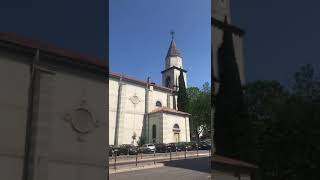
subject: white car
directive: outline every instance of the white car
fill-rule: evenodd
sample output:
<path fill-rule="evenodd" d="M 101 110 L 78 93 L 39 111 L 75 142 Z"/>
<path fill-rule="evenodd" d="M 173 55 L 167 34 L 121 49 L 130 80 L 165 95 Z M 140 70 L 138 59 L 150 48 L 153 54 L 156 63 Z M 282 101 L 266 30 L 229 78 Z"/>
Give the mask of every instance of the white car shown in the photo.
<path fill-rule="evenodd" d="M 141 151 L 144 153 L 151 153 L 155 152 L 155 145 L 153 144 L 146 144 L 142 146 Z"/>

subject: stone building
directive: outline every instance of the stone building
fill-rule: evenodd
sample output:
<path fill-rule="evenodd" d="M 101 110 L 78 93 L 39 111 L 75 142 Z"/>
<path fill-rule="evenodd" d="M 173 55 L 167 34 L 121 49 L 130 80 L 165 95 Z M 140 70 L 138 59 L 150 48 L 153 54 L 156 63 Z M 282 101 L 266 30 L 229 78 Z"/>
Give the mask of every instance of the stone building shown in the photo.
<path fill-rule="evenodd" d="M 236 26 L 232 25 L 231 17 L 230 4 L 230 0 L 211 0 L 211 35 L 212 39 L 211 60 L 211 72 L 212 72 L 211 76 L 213 87 L 212 95 L 214 95 L 218 92 L 219 88 L 219 79 L 218 56 L 218 50 L 222 43 L 223 39 L 223 31 L 226 29 L 230 29 L 233 33 L 234 48 L 236 61 L 238 67 L 240 78 L 241 84 L 244 85 L 245 83 L 244 57 L 243 50 L 243 41 L 244 31 Z M 213 147 L 212 152 L 213 155 L 211 161 L 212 179 L 231 180 L 240 180 L 244 179 L 249 180 L 253 178 L 256 174 L 258 167 L 254 165 L 244 162 L 220 156 L 217 154 L 215 154 L 215 150 Z M 212 107 L 212 117 L 211 121 L 212 137 L 214 136 L 214 107 Z"/>
<path fill-rule="evenodd" d="M 178 78 L 182 70 L 186 82 L 186 75 L 187 71 L 183 69 L 183 59 L 177 47 L 174 39 L 172 38 L 167 55 L 165 59 L 165 70 L 162 71 L 162 85 L 158 85 L 150 81 L 150 77 L 145 81 L 115 73 L 110 72 L 109 77 L 109 145 L 133 144 L 136 145 L 140 137 L 145 139 L 147 143 L 161 143 L 182 142 L 186 142 L 190 141 L 189 119 L 190 114 L 177 110 L 177 97 L 176 93 L 179 88 Z"/>
<path fill-rule="evenodd" d="M 106 179 L 108 171 L 105 167 L 105 162 L 107 161 L 106 150 L 107 139 L 106 130 L 108 128 L 106 107 L 107 103 L 106 94 L 108 82 L 106 76 L 107 65 L 106 60 L 100 60 L 82 55 L 44 43 L 10 33 L 0 33 L 0 120 L 0 179 L 10 180 L 23 179 L 37 179 L 41 180 L 52 179 L 84 180 L 91 179 Z"/>

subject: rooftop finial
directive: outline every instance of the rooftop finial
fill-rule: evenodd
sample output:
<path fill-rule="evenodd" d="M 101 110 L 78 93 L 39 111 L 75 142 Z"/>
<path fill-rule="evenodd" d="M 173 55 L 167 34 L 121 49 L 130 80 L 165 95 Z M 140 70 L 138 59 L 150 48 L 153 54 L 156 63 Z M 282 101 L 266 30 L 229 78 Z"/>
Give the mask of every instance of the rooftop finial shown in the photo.
<path fill-rule="evenodd" d="M 175 34 L 174 30 L 171 30 L 170 33 L 172 37 L 173 40 L 174 38 L 174 34 Z"/>

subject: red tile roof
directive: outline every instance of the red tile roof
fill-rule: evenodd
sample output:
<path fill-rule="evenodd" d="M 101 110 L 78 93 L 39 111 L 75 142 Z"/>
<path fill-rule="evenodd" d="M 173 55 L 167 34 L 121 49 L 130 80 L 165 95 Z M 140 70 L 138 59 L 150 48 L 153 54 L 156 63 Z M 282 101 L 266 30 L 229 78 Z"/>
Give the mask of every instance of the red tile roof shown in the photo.
<path fill-rule="evenodd" d="M 88 64 L 89 65 L 93 65 L 97 66 L 101 68 L 107 68 L 107 60 L 84 55 L 73 51 L 58 47 L 48 43 L 40 42 L 40 41 L 25 37 L 18 35 L 14 33 L 0 33 L 0 41 L 3 42 L 20 46 L 33 49 L 38 49 L 41 51 L 49 53 L 58 56 L 65 57 L 70 59 L 70 61 L 76 61 L 82 63 Z M 139 83 L 145 85 L 147 84 L 147 82 L 131 77 L 117 73 L 111 72 L 108 74 L 111 76 L 117 77 L 121 77 L 125 80 L 134 81 L 132 82 Z M 173 91 L 173 89 L 157 85 L 153 86 L 161 90 L 169 91 Z"/>
<path fill-rule="evenodd" d="M 172 109 L 164 106 L 163 107 L 157 108 L 151 112 L 150 111 L 150 115 L 151 113 L 164 112 L 172 113 L 177 114 L 185 115 L 190 116 L 190 114 L 185 112 L 174 110 L 176 109 Z"/>
<path fill-rule="evenodd" d="M 249 168 L 256 168 L 254 169 L 259 168 L 255 165 L 251 164 L 241 161 L 229 158 L 214 154 L 211 158 L 213 159 L 211 159 L 213 163 L 219 163 L 233 166 Z"/>
<path fill-rule="evenodd" d="M 78 53 L 65 49 L 57 47 L 51 44 L 42 42 L 32 39 L 25 37 L 20 36 L 14 33 L 0 33 L 0 41 L 13 44 L 18 45 L 29 48 L 36 49 L 55 55 L 64 57 L 79 61 L 79 62 L 98 66 L 103 68 L 107 68 L 107 60 L 105 59 L 100 59 L 93 57 L 91 57 Z"/>

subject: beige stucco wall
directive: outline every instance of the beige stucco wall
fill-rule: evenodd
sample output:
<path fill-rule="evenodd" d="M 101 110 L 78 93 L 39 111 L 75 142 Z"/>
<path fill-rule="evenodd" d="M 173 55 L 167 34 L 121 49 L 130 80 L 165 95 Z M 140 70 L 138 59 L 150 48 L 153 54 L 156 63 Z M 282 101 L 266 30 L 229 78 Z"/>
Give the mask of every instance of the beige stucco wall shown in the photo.
<path fill-rule="evenodd" d="M 156 124 L 156 143 L 174 143 L 175 141 L 173 129 L 174 124 L 178 124 L 181 131 L 180 132 L 180 142 L 188 142 L 190 141 L 189 122 L 189 118 L 184 116 L 178 115 L 169 114 L 165 112 L 157 112 L 159 113 L 154 113 L 150 114 L 149 119 L 149 127 L 150 131 L 149 132 L 150 142 L 152 142 L 152 126 Z"/>
<path fill-rule="evenodd" d="M 116 124 L 116 117 L 118 98 L 118 93 L 119 85 L 117 81 L 109 79 L 109 108 L 106 110 L 109 110 L 109 130 L 108 135 L 109 133 L 109 144 L 112 145 L 114 144 L 114 139 Z"/>
<path fill-rule="evenodd" d="M 130 144 L 134 142 L 132 138 L 134 131 L 137 136 L 135 142 L 138 140 L 142 133 L 143 123 L 145 108 L 145 88 L 141 86 L 137 86 L 131 83 L 123 82 L 122 90 L 121 95 L 122 95 L 121 100 L 120 114 L 119 123 L 119 134 L 118 139 L 119 137 L 118 144 Z M 110 128 L 109 135 L 109 144 L 112 145 L 114 144 L 115 132 L 117 113 L 118 94 L 119 84 L 119 80 L 109 78 L 109 95 L 110 99 L 109 104 L 109 130 Z M 132 97 L 136 95 L 140 100 L 140 102 L 136 104 L 133 104 L 130 99 Z"/>
<path fill-rule="evenodd" d="M 149 115 L 149 135 L 150 139 L 149 143 L 151 143 L 153 139 L 152 140 L 153 131 L 152 126 L 155 125 L 156 125 L 156 137 L 155 141 L 156 143 L 163 142 L 163 113 L 159 112 L 160 113 L 154 113 Z"/>
<path fill-rule="evenodd" d="M 0 167 L 1 171 L 0 175 L 0 179 L 12 180 L 21 179 L 22 174 L 25 134 L 25 128 L 27 117 L 28 94 L 29 82 L 29 66 L 25 63 L 21 63 L 26 59 L 23 57 L 10 55 L 0 50 L 0 80 L 1 84 L 0 91 L 0 119 L 1 117 L 0 126 Z"/>
<path fill-rule="evenodd" d="M 105 179 L 107 174 L 105 167 L 106 157 L 106 147 L 107 137 L 105 132 L 107 128 L 106 107 L 107 100 L 105 99 L 106 87 L 106 83 L 102 76 L 100 81 L 96 77 L 92 78 L 84 72 L 72 72 L 68 70 L 62 72 L 62 67 L 57 67 L 52 69 L 41 71 L 39 75 L 40 86 L 36 94 L 39 104 L 35 106 L 34 126 L 33 130 L 34 138 L 33 144 L 34 148 L 33 154 L 35 165 L 30 164 L 33 168 L 34 178 L 39 180 L 50 179 L 56 180 L 57 179 L 79 180 L 92 179 Z M 0 167 L 1 171 L 0 175 L 0 179 L 21 179 L 22 175 L 26 121 L 27 117 L 29 79 L 30 77 L 30 59 L 16 54 L 0 51 L 0 81 L 2 85 L 0 89 L 0 116 L 2 120 L 0 123 Z M 69 113 L 71 114 L 80 106 L 81 100 L 86 100 L 88 108 L 94 119 L 99 122 L 99 126 L 94 129 L 91 133 L 83 137 L 83 141 L 79 141 L 77 134 L 72 128 L 70 123 L 65 120 L 65 115 Z"/>
<path fill-rule="evenodd" d="M 166 78 L 170 76 L 171 82 L 173 85 L 177 85 L 178 87 L 179 83 L 179 79 L 178 79 L 180 75 L 180 70 L 176 69 L 173 69 L 169 70 L 163 73 L 162 78 L 162 86 L 166 86 Z M 183 72 L 185 84 L 187 88 L 187 74 L 184 72 Z"/>
<path fill-rule="evenodd" d="M 132 144 L 133 142 L 132 137 L 135 131 L 136 135 L 137 135 L 134 144 L 137 145 L 137 140 L 139 140 L 139 137 L 143 135 L 143 125 L 145 114 L 145 105 L 146 87 L 142 85 L 130 82 L 123 80 L 122 83 L 121 102 L 119 122 L 119 129 L 118 144 Z M 109 81 L 109 140 L 109 145 L 114 145 L 115 131 L 116 124 L 118 99 L 119 79 L 114 78 L 110 78 Z M 163 104 L 161 105 L 173 108 L 173 101 L 174 99 L 170 91 L 164 91 L 157 88 L 151 86 L 149 91 L 149 97 L 148 112 L 151 112 L 156 109 L 156 102 L 159 101 Z M 149 139 L 151 142 L 152 138 L 151 130 L 152 126 L 151 125 L 154 120 L 151 116 L 149 123 Z M 140 101 L 135 105 L 130 99 L 136 95 Z M 158 118 L 156 118 L 155 122 L 158 123 Z M 159 142 L 161 141 L 162 137 L 159 137 Z M 172 118 L 178 118 L 173 116 L 169 116 Z M 168 100 L 170 101 L 168 104 Z M 159 128 L 159 126 L 156 127 Z"/>
<path fill-rule="evenodd" d="M 75 74 L 66 72 L 58 71 L 55 76 L 53 99 L 52 105 L 54 118 L 51 123 L 49 161 L 48 172 L 50 179 L 101 179 L 105 179 L 107 170 L 105 170 L 107 137 L 106 138 L 107 121 L 105 108 L 107 104 L 105 96 L 106 90 L 106 81 L 89 78 Z M 78 141 L 78 135 L 72 128 L 70 123 L 65 120 L 66 114 L 72 114 L 78 107 L 79 109 L 82 100 L 86 101 L 88 110 L 92 113 L 93 119 L 99 122 L 97 127 L 96 127 L 88 134 L 83 137 L 83 141 Z"/>
<path fill-rule="evenodd" d="M 182 58 L 178 56 L 176 57 L 167 57 L 166 60 L 166 69 L 167 69 L 174 66 L 179 68 L 183 68 Z"/>
<path fill-rule="evenodd" d="M 236 61 L 238 66 L 240 77 L 241 83 L 244 84 L 245 82 L 245 75 L 244 64 L 243 55 L 244 57 L 243 50 L 243 38 L 238 35 L 234 34 L 233 37 L 235 53 L 236 57 Z M 218 67 L 218 62 L 217 57 L 218 49 L 221 45 L 223 40 L 222 41 L 223 35 L 223 31 L 220 29 L 213 26 L 212 29 L 213 47 L 212 45 L 213 55 L 213 60 L 214 76 L 217 77 L 218 77 L 219 70 Z"/>
<path fill-rule="evenodd" d="M 189 142 L 190 140 L 189 118 L 185 116 L 179 116 L 171 114 L 164 113 L 163 116 L 163 141 L 164 143 L 168 143 L 175 142 L 173 128 L 174 124 L 178 124 L 181 131 L 180 132 L 180 142 Z"/>

